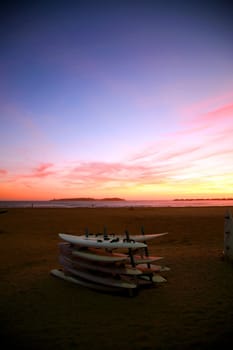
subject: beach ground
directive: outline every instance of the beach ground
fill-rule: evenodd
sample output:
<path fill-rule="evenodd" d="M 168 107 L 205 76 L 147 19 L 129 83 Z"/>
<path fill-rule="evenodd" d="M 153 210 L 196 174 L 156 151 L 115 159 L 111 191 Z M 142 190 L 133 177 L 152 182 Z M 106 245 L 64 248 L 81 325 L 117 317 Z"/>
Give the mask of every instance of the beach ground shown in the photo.
<path fill-rule="evenodd" d="M 228 341 L 233 342 L 233 265 L 223 260 L 222 253 L 223 249 L 224 215 L 227 207 L 209 207 L 193 208 L 72 208 L 68 209 L 44 208 L 24 208 L 10 209 L 0 216 L 0 331 L 2 348 L 6 349 L 11 346 L 16 346 L 22 349 L 93 349 L 149 350 L 186 349 L 211 349 L 215 346 L 225 346 Z M 149 244 L 150 254 L 164 256 L 163 264 L 172 269 L 162 275 L 167 278 L 167 282 L 149 289 L 142 289 L 138 295 L 132 298 L 125 296 L 105 294 L 74 285 L 51 276 L 50 270 L 58 267 L 58 232 L 83 234 L 87 226 L 90 232 L 103 232 L 104 225 L 110 233 L 123 233 L 126 228 L 132 234 L 139 234 L 142 225 L 146 233 L 156 233 L 168 231 L 168 235 L 158 238 Z"/>

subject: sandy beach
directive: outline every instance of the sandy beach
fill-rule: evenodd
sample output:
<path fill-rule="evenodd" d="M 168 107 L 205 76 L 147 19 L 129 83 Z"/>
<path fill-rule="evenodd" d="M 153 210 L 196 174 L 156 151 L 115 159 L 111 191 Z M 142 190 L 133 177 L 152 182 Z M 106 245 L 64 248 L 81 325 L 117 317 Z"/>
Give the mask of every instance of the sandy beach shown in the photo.
<path fill-rule="evenodd" d="M 139 350 L 192 349 L 210 349 L 215 345 L 223 346 L 233 341 L 233 266 L 222 259 L 224 219 L 226 207 L 203 207 L 201 208 L 80 208 L 64 209 L 26 208 L 8 209 L 8 212 L 0 215 L 0 270 L 1 274 L 0 287 L 0 331 L 2 348 L 6 349 L 12 345 L 25 349 L 103 349 Z M 58 232 L 82 234 L 87 226 L 91 232 L 102 232 L 105 225 L 109 232 L 122 233 L 127 228 L 131 234 L 139 234 L 142 224 L 146 233 L 170 232 L 169 234 L 150 243 L 150 253 L 165 257 L 163 263 L 172 269 L 162 274 L 168 281 L 153 288 L 141 290 L 137 296 L 132 298 L 117 295 L 105 294 L 74 285 L 52 277 L 49 273 L 51 269 L 59 267 L 58 260 Z"/>

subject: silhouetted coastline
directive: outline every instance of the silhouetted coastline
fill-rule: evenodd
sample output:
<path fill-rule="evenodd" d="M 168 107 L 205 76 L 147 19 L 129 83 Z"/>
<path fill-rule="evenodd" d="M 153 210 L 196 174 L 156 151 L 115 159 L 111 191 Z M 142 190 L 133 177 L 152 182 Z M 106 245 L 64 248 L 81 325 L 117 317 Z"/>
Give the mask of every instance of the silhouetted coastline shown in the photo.
<path fill-rule="evenodd" d="M 174 201 L 211 201 L 215 200 L 218 201 L 233 200 L 233 198 L 176 198 L 178 199 L 174 199 Z"/>
<path fill-rule="evenodd" d="M 82 197 L 78 198 L 69 198 L 53 199 L 49 201 L 123 201 L 126 199 L 118 198 L 119 197 L 105 198 L 100 199 L 85 197 Z"/>

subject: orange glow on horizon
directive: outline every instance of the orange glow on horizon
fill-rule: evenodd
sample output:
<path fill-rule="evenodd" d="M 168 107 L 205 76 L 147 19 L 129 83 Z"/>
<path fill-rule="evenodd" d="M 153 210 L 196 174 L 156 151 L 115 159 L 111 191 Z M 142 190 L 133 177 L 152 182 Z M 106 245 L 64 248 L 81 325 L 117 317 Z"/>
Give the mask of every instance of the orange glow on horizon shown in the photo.
<path fill-rule="evenodd" d="M 215 184 L 211 185 L 190 183 L 187 185 L 171 185 L 167 184 L 159 185 L 138 185 L 127 190 L 126 188 L 122 189 L 114 189 L 102 191 L 97 189 L 93 190 L 84 189 L 77 191 L 73 189 L 61 189 L 57 191 L 56 186 L 51 186 L 32 188 L 27 187 L 22 184 L 15 186 L 4 185 L 0 187 L 1 191 L 0 200 L 7 200 L 11 201 L 18 200 L 24 200 L 28 201 L 37 200 L 47 200 L 63 198 L 93 198 L 97 199 L 117 197 L 127 200 L 170 200 L 178 198 L 229 198 L 233 197 L 233 192 L 232 187 L 228 189 L 226 185 L 219 188 L 215 188 Z"/>

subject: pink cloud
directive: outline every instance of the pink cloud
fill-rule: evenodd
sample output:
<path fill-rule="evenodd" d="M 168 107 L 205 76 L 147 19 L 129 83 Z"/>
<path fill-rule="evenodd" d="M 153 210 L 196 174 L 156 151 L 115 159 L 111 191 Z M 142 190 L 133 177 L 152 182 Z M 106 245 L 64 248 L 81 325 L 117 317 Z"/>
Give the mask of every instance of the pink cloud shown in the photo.
<path fill-rule="evenodd" d="M 132 161 L 142 161 L 140 162 L 146 161 L 147 163 L 150 161 L 156 161 L 158 165 L 161 162 L 165 162 L 171 160 L 171 159 L 180 158 L 188 154 L 189 154 L 189 156 L 194 153 L 201 150 L 201 146 L 199 145 L 190 146 L 184 147 L 177 147 L 177 146 L 178 141 L 171 149 L 171 143 L 169 143 L 167 147 L 163 147 L 162 151 L 157 151 L 156 145 L 152 145 L 154 146 L 150 149 L 146 150 L 132 158 Z M 164 143 L 166 142 L 165 140 Z"/>
<path fill-rule="evenodd" d="M 197 140 L 204 137 L 206 140 L 207 136 L 209 140 L 221 135 L 225 136 L 229 136 L 229 131 L 231 134 L 233 127 L 233 104 L 229 103 L 221 106 L 217 108 L 210 110 L 207 112 L 197 114 L 191 118 L 185 119 L 182 123 L 179 130 L 177 132 L 169 136 L 177 141 L 179 136 L 181 140 L 185 138 L 190 138 L 191 141 L 195 136 Z"/>
<path fill-rule="evenodd" d="M 190 176 L 190 182 L 192 182 L 192 175 L 195 180 L 200 176 L 200 179 L 208 179 L 208 176 L 213 176 L 222 172 L 233 173 L 233 166 L 231 160 L 233 157 L 232 139 L 233 127 L 233 104 L 229 103 L 198 116 L 187 121 L 183 121 L 182 127 L 178 132 L 164 134 L 161 138 L 141 152 L 135 155 L 129 160 L 132 164 L 143 165 L 145 169 L 148 169 L 148 180 L 156 181 L 159 176 L 161 180 L 169 183 L 172 179 L 181 178 L 184 173 Z"/>
<path fill-rule="evenodd" d="M 221 171 L 230 173 L 233 169 L 229 160 L 233 156 L 232 141 L 231 143 L 233 112 L 233 104 L 229 103 L 197 116 L 191 120 L 183 122 L 183 128 L 177 132 L 166 134 L 141 152 L 129 158 L 127 162 L 117 163 L 91 162 L 82 162 L 72 168 L 62 179 L 73 185 L 83 186 L 86 184 L 96 186 L 106 183 L 125 184 L 132 182 L 135 184 L 154 184 L 174 182 L 177 174 L 177 178 L 184 173 L 189 173 L 192 179 L 192 173 L 196 180 L 198 176 L 203 179 L 213 175 Z M 218 169 L 218 163 L 223 167 Z"/>
<path fill-rule="evenodd" d="M 215 109 L 217 109 L 217 106 L 221 106 L 221 105 L 226 104 L 227 101 L 232 101 L 233 97 L 233 91 L 229 91 L 220 95 L 210 97 L 194 104 L 192 104 L 184 108 L 181 112 L 186 118 L 188 114 L 189 115 L 196 115 L 203 114 L 203 111 L 211 109 L 210 108 L 211 105 L 213 110 L 214 107 L 212 106 L 216 106 Z"/>
<path fill-rule="evenodd" d="M 44 183 L 61 188 L 65 191 L 68 189 L 70 193 L 76 190 L 83 191 L 91 191 L 96 192 L 107 189 L 127 190 L 130 186 L 151 185 L 164 184 L 169 185 L 181 184 L 183 180 L 187 184 L 207 182 L 209 178 L 213 177 L 220 174 L 229 174 L 233 173 L 233 166 L 230 160 L 233 158 L 232 137 L 233 104 L 226 104 L 218 108 L 213 109 L 206 113 L 197 116 L 191 120 L 183 122 L 182 127 L 179 131 L 165 134 L 138 154 L 133 154 L 127 161 L 121 162 L 84 162 L 82 161 L 64 165 L 59 165 L 48 162 L 41 163 L 27 173 L 17 176 L 16 180 L 20 180 L 27 185 L 39 185 L 39 179 L 48 178 Z M 4 169 L 0 169 L 0 175 L 5 174 Z"/>
<path fill-rule="evenodd" d="M 6 175 L 8 173 L 7 170 L 3 169 L 0 169 L 0 175 Z"/>
<path fill-rule="evenodd" d="M 39 167 L 34 168 L 32 173 L 25 176 L 25 177 L 38 178 L 46 177 L 50 175 L 55 175 L 56 173 L 56 171 L 52 170 L 48 170 L 50 169 L 54 166 L 53 165 L 52 163 L 43 163 L 38 166 Z"/>
<path fill-rule="evenodd" d="M 222 122 L 226 120 L 229 122 L 229 121 L 233 121 L 233 104 L 227 104 L 229 105 L 225 105 L 217 109 L 212 110 L 197 117 L 193 118 L 193 122 L 196 123 L 207 123 L 208 126 L 208 123 Z M 229 120 L 229 118 L 232 118 L 232 120 Z"/>
<path fill-rule="evenodd" d="M 122 163 L 116 163 L 94 162 L 84 162 L 82 163 L 81 163 L 72 170 L 72 176 L 76 176 L 78 175 L 81 177 L 92 176 L 97 177 L 103 179 L 110 179 L 123 178 L 129 175 L 129 173 L 135 173 L 133 174 L 140 172 L 144 170 L 144 166 L 133 166 Z"/>
<path fill-rule="evenodd" d="M 111 184 L 126 186 L 132 184 L 152 184 L 169 183 L 169 181 L 175 182 L 175 176 L 186 172 L 200 174 L 200 178 L 207 178 L 214 173 L 216 165 L 222 163 L 233 155 L 233 151 L 228 144 L 221 142 L 217 142 L 218 138 L 224 138 L 224 133 L 203 134 L 200 139 L 200 132 L 194 132 L 193 128 L 183 130 L 183 137 L 178 133 L 174 133 L 169 135 L 165 138 L 158 141 L 150 147 L 130 159 L 126 162 L 119 163 L 91 162 L 81 162 L 77 165 L 73 166 L 65 175 L 62 175 L 63 182 L 65 181 L 67 185 L 84 187 L 83 186 L 87 185 L 94 188 L 99 186 Z M 226 107 L 212 112 L 218 114 L 221 110 L 226 111 L 230 109 Z M 230 171 L 230 165 L 225 166 L 226 171 Z M 212 145 L 211 140 L 215 140 Z"/>
<path fill-rule="evenodd" d="M 127 163 L 115 163 L 93 162 L 83 162 L 71 169 L 69 173 L 62 178 L 66 183 L 83 185 L 84 183 L 89 184 L 106 184 L 110 182 L 119 183 L 126 183 L 132 181 L 136 183 L 143 182 L 161 182 L 165 174 L 161 174 L 161 169 L 156 170 L 153 166 L 146 165 L 139 165 Z"/>
<path fill-rule="evenodd" d="M 54 170 L 48 170 L 54 166 L 54 164 L 52 163 L 42 163 L 35 168 L 31 171 L 27 173 L 22 174 L 18 174 L 15 176 L 15 180 L 18 180 L 42 178 L 47 177 L 51 175 L 56 175 L 56 171 Z"/>
<path fill-rule="evenodd" d="M 53 167 L 54 164 L 52 163 L 43 163 L 41 164 L 37 167 L 34 169 L 35 173 L 39 174 L 47 172 L 46 171 L 46 170 L 52 167 Z"/>

